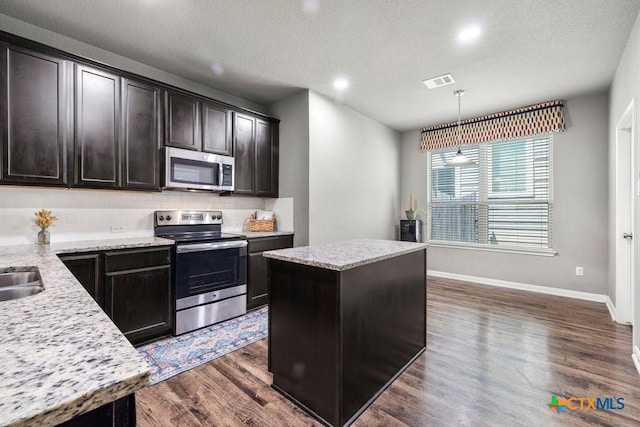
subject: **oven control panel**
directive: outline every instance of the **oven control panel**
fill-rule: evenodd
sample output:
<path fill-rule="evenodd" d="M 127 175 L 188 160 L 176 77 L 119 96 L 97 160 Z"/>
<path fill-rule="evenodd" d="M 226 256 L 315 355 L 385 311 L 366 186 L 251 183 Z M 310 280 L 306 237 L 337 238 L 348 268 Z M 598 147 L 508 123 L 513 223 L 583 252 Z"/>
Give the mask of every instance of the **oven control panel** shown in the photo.
<path fill-rule="evenodd" d="M 182 225 L 213 224 L 223 224 L 223 217 L 221 211 L 200 210 L 196 211 L 193 210 L 189 211 L 155 211 L 155 226 Z"/>

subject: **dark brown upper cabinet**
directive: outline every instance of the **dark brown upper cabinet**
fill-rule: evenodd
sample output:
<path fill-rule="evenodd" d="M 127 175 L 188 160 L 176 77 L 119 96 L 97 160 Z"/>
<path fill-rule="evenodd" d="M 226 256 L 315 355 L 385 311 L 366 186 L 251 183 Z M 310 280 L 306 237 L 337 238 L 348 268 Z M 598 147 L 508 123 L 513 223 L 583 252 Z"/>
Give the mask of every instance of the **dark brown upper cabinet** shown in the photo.
<path fill-rule="evenodd" d="M 255 113 L 120 70 L 9 34 L 0 32 L 0 161 L 0 184 L 79 187 L 160 191 L 161 150 L 164 145 L 235 157 L 235 194 L 265 197 L 278 197 L 278 121 Z"/>
<path fill-rule="evenodd" d="M 277 123 L 264 120 L 250 115 L 239 113 L 234 113 L 234 141 L 235 173 L 235 194 L 244 194 L 265 197 L 278 197 L 278 172 L 279 168 L 278 161 L 278 127 Z"/>
<path fill-rule="evenodd" d="M 170 146 L 200 151 L 201 145 L 201 140 L 199 118 L 200 103 L 194 98 L 168 91 L 165 93 L 165 109 L 166 113 L 165 122 L 165 133 L 166 135 L 165 144 Z"/>
<path fill-rule="evenodd" d="M 256 119 L 256 126 L 255 161 L 255 195 L 263 197 L 278 197 L 278 175 L 279 167 L 278 163 L 279 155 L 278 132 L 278 126 L 271 122 L 260 119 Z"/>
<path fill-rule="evenodd" d="M 234 113 L 234 146 L 235 168 L 235 187 L 234 194 L 242 194 L 255 195 L 255 169 L 254 165 L 255 161 L 255 146 L 256 122 L 255 117 L 240 113 Z"/>
<path fill-rule="evenodd" d="M 99 69 L 82 65 L 76 64 L 75 69 L 76 87 L 74 163 L 74 186 L 99 188 L 101 187 L 116 188 L 121 186 L 120 120 L 120 77 Z"/>
<path fill-rule="evenodd" d="M 123 187 L 129 189 L 137 189 L 160 190 L 160 185 L 159 151 L 162 146 L 161 109 L 161 89 L 129 79 L 122 79 L 122 122 L 124 163 L 123 164 Z"/>
<path fill-rule="evenodd" d="M 227 108 L 212 102 L 201 101 L 197 98 L 168 91 L 165 96 L 165 103 L 166 115 L 165 121 L 166 145 L 176 147 L 223 155 L 232 155 L 232 141 L 231 134 L 232 130 L 231 113 Z"/>
<path fill-rule="evenodd" d="M 69 135 L 67 121 L 69 114 L 67 110 L 67 92 L 72 85 L 67 79 L 70 77 L 72 64 L 65 60 L 4 43 L 1 43 L 1 81 L 0 120 L 2 124 L 1 154 L 2 160 L 0 182 L 13 184 L 50 185 L 66 185 L 66 149 Z"/>
<path fill-rule="evenodd" d="M 210 103 L 202 102 L 201 106 L 202 112 L 202 151 L 216 154 L 232 156 L 232 140 L 231 136 L 232 130 L 231 117 L 231 113 L 227 108 Z"/>

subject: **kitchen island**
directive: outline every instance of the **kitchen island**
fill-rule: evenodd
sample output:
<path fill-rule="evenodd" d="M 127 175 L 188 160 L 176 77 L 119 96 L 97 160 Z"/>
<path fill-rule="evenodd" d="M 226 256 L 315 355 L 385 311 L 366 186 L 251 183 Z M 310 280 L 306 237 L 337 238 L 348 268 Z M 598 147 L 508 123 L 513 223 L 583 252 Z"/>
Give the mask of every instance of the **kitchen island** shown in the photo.
<path fill-rule="evenodd" d="M 426 244 L 380 240 L 361 239 L 329 244 L 264 252 L 269 261 L 269 363 L 273 378 L 273 387 L 324 423 L 333 426 L 350 425 L 415 359 L 426 349 Z"/>
<path fill-rule="evenodd" d="M 150 237 L 62 243 L 49 246 L 28 245 L 0 246 L 0 272 L 9 272 L 17 269 L 38 269 L 44 289 L 42 293 L 18 299 L 0 302 L 0 347 L 2 351 L 0 359 L 0 426 L 54 426 L 72 419 L 72 425 L 113 425 L 108 419 L 90 417 L 121 412 L 123 416 L 114 421 L 115 425 L 135 423 L 135 406 L 132 393 L 149 384 L 150 369 L 144 360 L 57 256 L 62 253 L 161 246 L 173 245 L 174 241 Z M 112 409 L 111 402 L 117 402 Z M 82 414 L 84 418 L 75 418 Z"/>

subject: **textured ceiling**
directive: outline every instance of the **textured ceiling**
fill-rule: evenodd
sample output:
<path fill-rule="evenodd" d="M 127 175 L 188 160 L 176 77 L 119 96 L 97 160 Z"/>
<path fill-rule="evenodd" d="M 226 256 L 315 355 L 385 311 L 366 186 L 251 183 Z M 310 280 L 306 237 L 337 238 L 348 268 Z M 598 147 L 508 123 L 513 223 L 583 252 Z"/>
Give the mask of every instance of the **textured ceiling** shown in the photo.
<path fill-rule="evenodd" d="M 487 113 L 606 88 L 610 84 L 640 6 L 639 0 L 448 0 L 444 1 L 408 0 L 224 0 L 1 0 L 0 13 L 99 47 L 266 106 L 304 87 L 340 101 L 358 111 L 401 132 L 457 118 L 457 105 L 452 93 L 456 89 L 467 89 L 462 104 L 463 117 Z M 472 43 L 462 44 L 456 40 L 457 33 L 468 24 L 479 24 L 483 30 L 481 37 Z M 450 72 L 457 81 L 454 85 L 428 90 L 421 80 Z M 332 80 L 343 75 L 352 82 L 345 94 L 339 96 L 333 91 Z"/>

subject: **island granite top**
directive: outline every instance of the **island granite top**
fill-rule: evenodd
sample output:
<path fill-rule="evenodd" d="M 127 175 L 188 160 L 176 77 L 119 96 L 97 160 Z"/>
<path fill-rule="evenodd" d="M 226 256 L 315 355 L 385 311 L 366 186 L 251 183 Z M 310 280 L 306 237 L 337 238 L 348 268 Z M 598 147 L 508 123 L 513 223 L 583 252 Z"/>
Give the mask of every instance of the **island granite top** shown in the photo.
<path fill-rule="evenodd" d="M 19 299 L 0 302 L 0 349 L 0 426 L 13 425 L 27 426 L 31 425 L 46 426 L 55 425 L 73 417 L 128 395 L 149 384 L 149 366 L 55 254 L 63 253 L 171 245 L 174 241 L 150 237 L 53 244 L 49 246 L 28 245 L 0 246 L 0 272 L 11 271 L 15 268 L 36 267 L 40 273 L 45 290 L 38 294 Z"/>
<path fill-rule="evenodd" d="M 333 270 L 342 271 L 371 263 L 417 251 L 427 249 L 427 244 L 399 241 L 368 239 L 358 239 L 340 242 L 268 251 L 263 253 L 264 257 Z"/>

